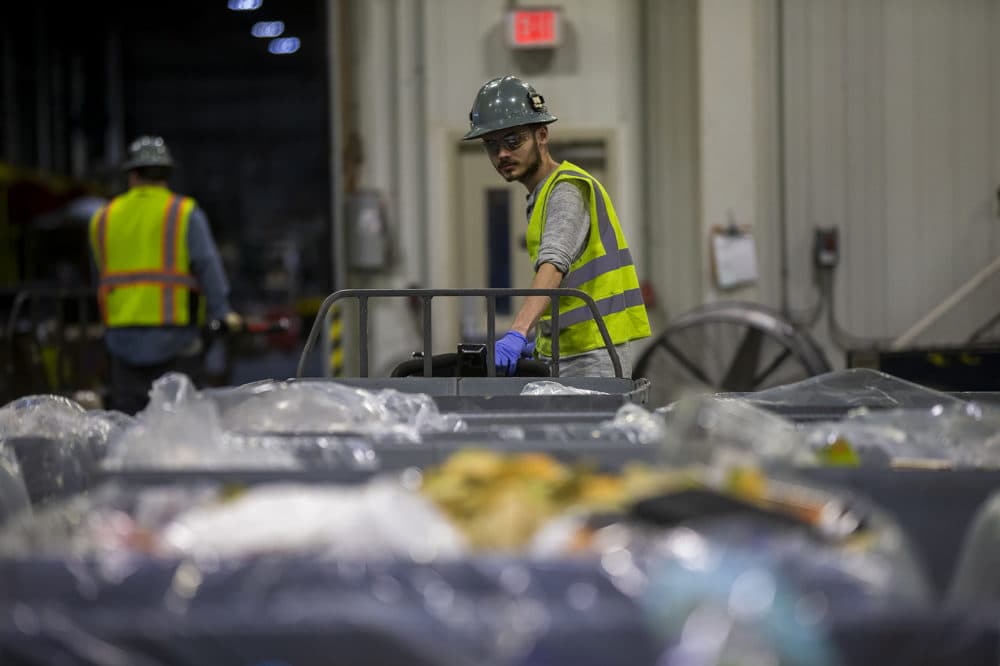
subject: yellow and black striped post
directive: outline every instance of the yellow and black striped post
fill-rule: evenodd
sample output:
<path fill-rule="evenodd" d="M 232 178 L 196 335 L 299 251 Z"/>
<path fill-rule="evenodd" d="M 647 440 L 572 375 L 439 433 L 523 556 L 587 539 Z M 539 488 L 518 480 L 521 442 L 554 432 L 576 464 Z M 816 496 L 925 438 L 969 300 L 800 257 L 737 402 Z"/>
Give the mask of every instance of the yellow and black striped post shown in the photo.
<path fill-rule="evenodd" d="M 328 331 L 328 338 L 329 350 L 328 363 L 329 375 L 335 377 L 339 377 L 343 376 L 344 364 L 344 353 L 342 341 L 343 320 L 340 309 L 337 305 L 333 305 L 330 312 L 330 325 Z"/>

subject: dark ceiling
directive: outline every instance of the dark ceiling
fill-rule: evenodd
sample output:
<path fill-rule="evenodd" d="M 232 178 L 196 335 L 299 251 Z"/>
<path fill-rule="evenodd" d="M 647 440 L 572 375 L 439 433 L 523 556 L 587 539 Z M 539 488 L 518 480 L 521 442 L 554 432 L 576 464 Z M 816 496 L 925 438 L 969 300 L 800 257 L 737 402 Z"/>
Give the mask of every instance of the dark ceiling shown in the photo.
<path fill-rule="evenodd" d="M 74 131 L 86 138 L 86 176 L 109 179 L 113 190 L 123 187 L 122 178 L 107 168 L 122 156 L 107 155 L 109 130 L 119 121 L 124 143 L 141 133 L 164 136 L 179 164 L 170 185 L 199 201 L 228 256 L 235 257 L 231 271 L 253 278 L 270 259 L 260 256 L 263 248 L 299 246 L 310 281 L 324 283 L 329 267 L 327 234 L 330 205 L 329 111 L 325 3 L 321 0 L 263 0 L 260 10 L 238 13 L 227 8 L 227 0 L 171 0 L 164 2 L 108 2 L 70 3 L 42 0 L 5 7 L 7 26 L 0 34 L 10 55 L 6 85 L 16 103 L 4 107 L 19 131 L 6 133 L 3 160 L 64 173 L 71 168 L 69 140 Z M 278 56 L 268 52 L 268 40 L 251 36 L 251 25 L 262 20 L 285 22 L 285 35 L 300 38 L 300 51 Z M 83 101 L 72 109 L 69 71 L 79 70 Z M 109 72 L 119 72 L 118 105 Z M 120 66 L 114 67 L 115 44 L 119 50 Z"/>

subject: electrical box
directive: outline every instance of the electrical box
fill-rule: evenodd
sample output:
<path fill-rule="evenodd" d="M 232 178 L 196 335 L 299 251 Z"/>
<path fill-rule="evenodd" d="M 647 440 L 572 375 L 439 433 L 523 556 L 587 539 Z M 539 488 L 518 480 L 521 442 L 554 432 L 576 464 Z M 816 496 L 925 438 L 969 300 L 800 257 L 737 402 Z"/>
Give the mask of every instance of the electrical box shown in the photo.
<path fill-rule="evenodd" d="M 839 261 L 839 233 L 836 227 L 830 228 L 816 228 L 814 234 L 813 257 L 814 263 L 817 268 L 835 268 Z"/>
<path fill-rule="evenodd" d="M 385 207 L 379 192 L 375 190 L 360 190 L 348 195 L 346 201 L 345 227 L 347 250 L 346 256 L 349 269 L 357 271 L 372 272 L 384 271 L 388 266 L 390 250 L 388 223 Z"/>

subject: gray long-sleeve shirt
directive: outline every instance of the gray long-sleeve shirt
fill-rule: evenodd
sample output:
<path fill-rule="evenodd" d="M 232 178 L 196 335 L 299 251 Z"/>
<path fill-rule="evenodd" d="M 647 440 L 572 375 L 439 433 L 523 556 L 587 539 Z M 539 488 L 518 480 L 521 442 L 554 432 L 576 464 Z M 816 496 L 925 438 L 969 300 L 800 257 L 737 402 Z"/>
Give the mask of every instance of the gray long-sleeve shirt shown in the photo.
<path fill-rule="evenodd" d="M 546 208 L 546 219 L 534 268 L 536 272 L 543 263 L 552 263 L 564 276 L 568 274 L 572 263 L 579 258 L 587 244 L 590 227 L 590 221 L 587 198 L 590 194 L 589 188 L 573 181 L 562 181 L 554 186 L 550 192 Z M 539 192 L 547 181 L 542 181 L 527 197 L 527 216 L 529 221 Z"/>
<path fill-rule="evenodd" d="M 196 348 L 201 334 L 196 326 L 181 327 L 133 327 L 113 328 L 105 331 L 105 341 L 110 353 L 129 364 L 142 366 L 162 363 L 187 353 Z M 198 282 L 202 297 L 206 299 L 206 308 L 209 319 L 222 319 L 229 311 L 229 285 L 205 215 L 199 208 L 195 207 L 190 214 L 186 238 L 191 272 Z"/>

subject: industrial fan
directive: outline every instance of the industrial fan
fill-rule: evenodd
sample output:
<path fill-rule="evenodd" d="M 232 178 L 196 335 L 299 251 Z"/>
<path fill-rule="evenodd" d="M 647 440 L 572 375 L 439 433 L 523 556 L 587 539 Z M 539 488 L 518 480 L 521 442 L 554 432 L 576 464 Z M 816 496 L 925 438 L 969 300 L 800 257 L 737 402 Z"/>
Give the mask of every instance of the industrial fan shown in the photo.
<path fill-rule="evenodd" d="M 647 347 L 636 363 L 632 376 L 648 378 L 652 383 L 648 405 L 659 407 L 687 395 L 711 392 L 750 392 L 801 380 L 830 370 L 829 364 L 816 342 L 804 331 L 797 329 L 777 312 L 760 304 L 745 302 L 719 302 L 701 306 L 677 318 Z"/>

